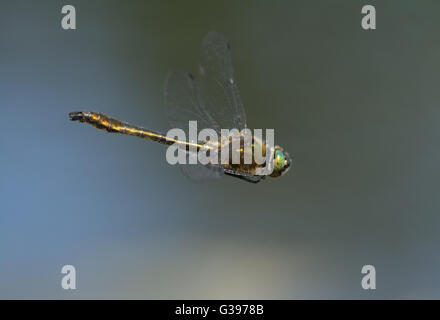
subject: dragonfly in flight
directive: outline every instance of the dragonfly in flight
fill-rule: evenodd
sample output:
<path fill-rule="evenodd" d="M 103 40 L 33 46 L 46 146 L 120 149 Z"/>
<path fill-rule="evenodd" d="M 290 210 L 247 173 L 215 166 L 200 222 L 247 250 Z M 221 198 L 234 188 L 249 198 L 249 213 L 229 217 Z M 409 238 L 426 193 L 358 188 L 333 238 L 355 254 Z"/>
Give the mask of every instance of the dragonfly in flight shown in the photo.
<path fill-rule="evenodd" d="M 247 128 L 245 111 L 239 95 L 238 88 L 234 80 L 231 47 L 226 37 L 216 32 L 209 32 L 203 41 L 201 48 L 201 60 L 199 66 L 199 72 L 197 77 L 186 71 L 173 71 L 168 74 L 165 83 L 165 103 L 169 125 L 174 128 L 187 128 L 190 120 L 205 128 L 213 128 L 221 137 L 221 129 L 238 129 L 239 135 Z M 253 161 L 248 164 L 241 163 L 235 164 L 231 161 L 224 164 L 209 165 L 195 164 L 180 165 L 183 173 L 190 178 L 199 181 L 218 178 L 226 175 L 238 178 L 253 183 L 257 183 L 268 177 L 279 177 L 288 171 L 292 163 L 288 153 L 278 146 L 274 146 L 272 154 L 272 171 L 266 175 L 256 175 L 257 169 L 260 165 Z M 182 146 L 189 153 L 190 148 L 198 151 L 209 143 L 205 141 L 182 141 L 168 137 L 160 133 L 130 124 L 110 117 L 101 113 L 90 111 L 86 112 L 80 111 L 69 113 L 70 120 L 84 122 L 109 132 L 135 136 L 168 145 L 176 144 Z M 252 137 L 252 151 L 258 149 L 264 154 L 267 150 L 265 142 L 256 137 Z M 224 143 L 220 142 L 215 145 L 210 141 L 210 148 L 220 148 Z M 240 147 L 240 159 L 243 159 L 244 148 Z"/>

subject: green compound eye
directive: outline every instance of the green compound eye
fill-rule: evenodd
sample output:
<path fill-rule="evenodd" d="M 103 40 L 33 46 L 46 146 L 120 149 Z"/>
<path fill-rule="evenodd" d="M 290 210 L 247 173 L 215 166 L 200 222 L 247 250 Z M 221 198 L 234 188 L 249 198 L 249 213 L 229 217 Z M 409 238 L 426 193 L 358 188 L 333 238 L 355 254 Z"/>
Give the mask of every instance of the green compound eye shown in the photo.
<path fill-rule="evenodd" d="M 275 150 L 274 165 L 274 169 L 275 171 L 279 171 L 283 169 L 284 163 L 285 158 L 283 152 L 280 150 Z"/>
<path fill-rule="evenodd" d="M 275 148 L 274 154 L 273 167 L 273 171 L 271 175 L 269 176 L 274 177 L 278 177 L 286 173 L 289 169 L 291 165 L 291 161 L 289 156 L 281 147 L 277 146 Z"/>

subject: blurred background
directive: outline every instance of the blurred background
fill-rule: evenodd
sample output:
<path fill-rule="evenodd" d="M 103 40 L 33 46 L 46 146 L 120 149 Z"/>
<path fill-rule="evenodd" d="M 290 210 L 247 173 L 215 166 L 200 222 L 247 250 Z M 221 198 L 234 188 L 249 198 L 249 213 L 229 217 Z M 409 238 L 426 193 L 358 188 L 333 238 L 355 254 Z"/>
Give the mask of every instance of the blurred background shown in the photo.
<path fill-rule="evenodd" d="M 440 22 L 438 1 L 199 1 L 1 1 L 0 6 L 0 257 L 0 298 L 121 299 L 305 299 L 440 298 L 439 213 L 439 138 Z M 275 128 L 275 140 L 294 157 L 294 168 L 285 176 L 255 185 L 227 177 L 215 183 L 195 184 L 166 162 L 164 146 L 139 139 L 106 133 L 68 120 L 69 111 L 94 110 L 155 130 L 168 130 L 163 97 L 163 85 L 167 72 L 179 68 L 196 71 L 201 41 L 211 29 L 226 34 L 231 43 L 237 81 L 250 128 Z M 366 31 L 361 28 L 361 7 L 367 3 L 377 7 L 377 31 Z M 364 291 L 361 287 L 361 267 L 369 263 L 377 267 L 377 290 Z M 61 7 L 67 3 L 76 6 L 77 31 L 61 29 Z M 69 264 L 76 267 L 77 290 L 61 289 L 61 266 Z"/>

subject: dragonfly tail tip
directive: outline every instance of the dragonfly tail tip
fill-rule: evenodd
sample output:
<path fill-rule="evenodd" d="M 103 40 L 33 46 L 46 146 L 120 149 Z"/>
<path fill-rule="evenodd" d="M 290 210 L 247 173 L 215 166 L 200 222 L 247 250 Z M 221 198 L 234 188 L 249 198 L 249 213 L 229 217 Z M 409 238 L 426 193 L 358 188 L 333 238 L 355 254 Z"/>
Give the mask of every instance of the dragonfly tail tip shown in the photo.
<path fill-rule="evenodd" d="M 69 115 L 70 120 L 73 121 L 82 121 L 80 122 L 84 121 L 84 119 L 85 117 L 83 112 L 70 112 Z"/>

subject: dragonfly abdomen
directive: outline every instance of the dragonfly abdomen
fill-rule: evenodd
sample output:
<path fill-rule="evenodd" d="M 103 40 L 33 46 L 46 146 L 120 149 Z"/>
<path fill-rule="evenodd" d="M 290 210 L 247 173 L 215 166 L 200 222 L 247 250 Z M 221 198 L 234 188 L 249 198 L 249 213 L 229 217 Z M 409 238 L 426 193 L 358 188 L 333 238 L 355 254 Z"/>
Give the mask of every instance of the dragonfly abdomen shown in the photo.
<path fill-rule="evenodd" d="M 111 133 L 117 133 L 134 136 L 159 142 L 165 144 L 170 145 L 175 142 L 168 139 L 164 135 L 133 125 L 127 123 L 114 118 L 112 118 L 104 114 L 95 112 L 72 112 L 69 114 L 70 120 L 75 121 L 85 122 L 97 128 L 98 129 L 105 130 Z"/>
<path fill-rule="evenodd" d="M 68 114 L 71 121 L 85 122 L 99 129 L 112 133 L 118 133 L 133 136 L 158 142 L 162 144 L 169 145 L 178 144 L 184 146 L 187 150 L 191 144 L 193 146 L 198 150 L 202 145 L 174 139 L 162 134 L 133 125 L 127 123 L 114 118 L 112 118 L 104 114 L 91 111 L 89 112 L 84 112 L 81 111 L 77 112 L 72 112 Z"/>

